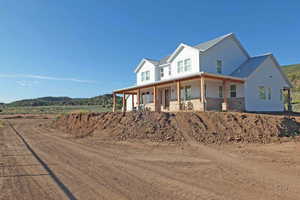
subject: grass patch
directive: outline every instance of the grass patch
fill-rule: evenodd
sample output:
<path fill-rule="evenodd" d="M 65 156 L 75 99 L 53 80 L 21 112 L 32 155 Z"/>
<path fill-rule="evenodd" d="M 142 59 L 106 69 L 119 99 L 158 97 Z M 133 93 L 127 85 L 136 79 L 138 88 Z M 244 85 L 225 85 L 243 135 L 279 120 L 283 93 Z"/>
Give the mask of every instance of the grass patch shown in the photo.
<path fill-rule="evenodd" d="M 76 113 L 98 112 L 107 112 L 112 110 L 110 108 L 106 108 L 102 106 L 96 105 L 88 105 L 86 106 L 33 106 L 17 107 L 13 107 L 9 106 L 2 108 L 2 112 L 0 112 L 0 114 L 4 115 L 9 114 L 67 114 L 75 112 Z"/>
<path fill-rule="evenodd" d="M 0 121 L 0 128 L 6 127 L 5 126 L 5 122 L 1 120 Z"/>

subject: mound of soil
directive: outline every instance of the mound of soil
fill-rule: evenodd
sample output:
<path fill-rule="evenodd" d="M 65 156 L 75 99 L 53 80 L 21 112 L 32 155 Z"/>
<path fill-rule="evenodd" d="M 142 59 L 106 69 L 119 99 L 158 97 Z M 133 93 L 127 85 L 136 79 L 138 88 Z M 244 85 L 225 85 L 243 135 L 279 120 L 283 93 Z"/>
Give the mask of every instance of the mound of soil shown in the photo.
<path fill-rule="evenodd" d="M 235 142 L 254 143 L 267 143 L 279 141 L 284 141 L 294 139 L 299 140 L 300 128 L 300 122 L 294 118 L 276 115 L 271 115 L 225 112 L 227 113 L 215 112 L 179 113 L 138 112 L 130 112 L 125 114 L 108 112 L 106 113 L 97 113 L 75 114 L 64 115 L 58 118 L 53 124 L 54 127 L 60 129 L 74 137 L 79 138 L 96 135 L 115 140 L 144 139 L 154 141 L 182 142 L 188 139 L 191 139 L 205 144 L 218 143 L 231 143 Z"/>

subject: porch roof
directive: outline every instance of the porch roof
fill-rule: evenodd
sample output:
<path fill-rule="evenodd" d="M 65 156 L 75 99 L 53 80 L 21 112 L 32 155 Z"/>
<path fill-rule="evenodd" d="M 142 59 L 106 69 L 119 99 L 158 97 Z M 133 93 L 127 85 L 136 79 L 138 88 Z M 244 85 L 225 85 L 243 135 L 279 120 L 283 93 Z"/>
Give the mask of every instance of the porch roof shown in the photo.
<path fill-rule="evenodd" d="M 243 78 L 230 76 L 226 75 L 216 74 L 204 72 L 197 72 L 199 73 L 195 73 L 178 77 L 170 78 L 171 79 L 162 80 L 145 84 L 133 86 L 125 88 L 114 90 L 113 93 L 136 93 L 135 90 L 139 89 L 148 88 L 152 86 L 157 86 L 167 84 L 174 83 L 178 81 L 186 81 L 195 79 L 199 79 L 200 77 L 204 77 L 212 79 L 223 80 L 227 80 L 233 82 L 237 82 L 244 83 L 245 81 L 245 79 Z"/>

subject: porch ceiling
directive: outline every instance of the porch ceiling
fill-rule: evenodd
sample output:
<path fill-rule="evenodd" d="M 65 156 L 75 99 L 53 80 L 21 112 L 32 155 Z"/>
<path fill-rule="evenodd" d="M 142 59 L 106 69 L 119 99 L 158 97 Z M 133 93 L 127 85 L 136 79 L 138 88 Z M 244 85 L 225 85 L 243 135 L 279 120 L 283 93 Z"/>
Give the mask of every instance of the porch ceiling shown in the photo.
<path fill-rule="evenodd" d="M 164 86 L 168 86 L 168 85 L 177 83 L 178 81 L 182 82 L 187 81 L 198 79 L 200 80 L 201 77 L 203 77 L 207 79 L 219 80 L 233 82 L 244 83 L 245 81 L 244 79 L 240 78 L 223 75 L 209 73 L 205 73 L 201 72 L 199 73 L 186 76 L 182 76 L 177 78 L 159 81 L 147 84 L 136 86 L 125 88 L 113 91 L 113 93 L 118 94 L 124 94 L 122 93 L 131 94 L 137 94 L 139 89 L 152 88 L 150 87 L 158 86 L 156 87 Z"/>

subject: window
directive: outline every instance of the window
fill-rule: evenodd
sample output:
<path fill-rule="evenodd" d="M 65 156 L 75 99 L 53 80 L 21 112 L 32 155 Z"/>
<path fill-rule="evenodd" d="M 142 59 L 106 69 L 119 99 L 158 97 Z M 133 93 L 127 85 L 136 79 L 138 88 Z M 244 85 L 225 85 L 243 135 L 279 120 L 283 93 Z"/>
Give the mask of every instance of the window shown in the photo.
<path fill-rule="evenodd" d="M 192 93 L 191 86 L 186 86 L 185 89 L 185 98 L 186 100 L 190 100 L 192 95 Z"/>
<path fill-rule="evenodd" d="M 222 60 L 217 60 L 217 73 L 222 73 Z"/>
<path fill-rule="evenodd" d="M 265 88 L 264 86 L 259 86 L 259 98 L 263 100 L 265 100 L 266 99 L 266 95 Z"/>
<path fill-rule="evenodd" d="M 230 97 L 236 97 L 237 96 L 236 89 L 236 85 L 230 85 Z"/>
<path fill-rule="evenodd" d="M 146 80 L 150 80 L 150 71 L 146 71 Z"/>
<path fill-rule="evenodd" d="M 178 61 L 177 64 L 177 72 L 179 73 L 183 72 L 183 61 Z"/>
<path fill-rule="evenodd" d="M 160 68 L 160 77 L 164 77 L 164 68 Z"/>
<path fill-rule="evenodd" d="M 191 59 L 189 58 L 190 59 L 185 59 L 184 62 L 184 68 L 185 72 L 191 71 Z"/>
<path fill-rule="evenodd" d="M 181 92 L 180 96 L 181 100 L 190 100 L 192 96 L 192 91 L 191 86 L 187 86 L 180 88 L 180 92 Z"/>
<path fill-rule="evenodd" d="M 144 81 L 146 77 L 145 76 L 145 72 L 142 72 L 141 75 L 141 80 Z"/>
<path fill-rule="evenodd" d="M 271 100 L 271 95 L 272 97 L 271 92 L 271 88 L 268 88 L 268 100 Z"/>
<path fill-rule="evenodd" d="M 171 75 L 171 64 L 168 68 L 168 74 Z"/>
<path fill-rule="evenodd" d="M 221 86 L 219 86 L 219 97 L 222 98 L 223 96 L 223 87 Z"/>
<path fill-rule="evenodd" d="M 141 75 L 141 79 L 142 81 L 149 80 L 150 80 L 150 71 L 145 71 L 147 72 L 142 72 Z"/>

